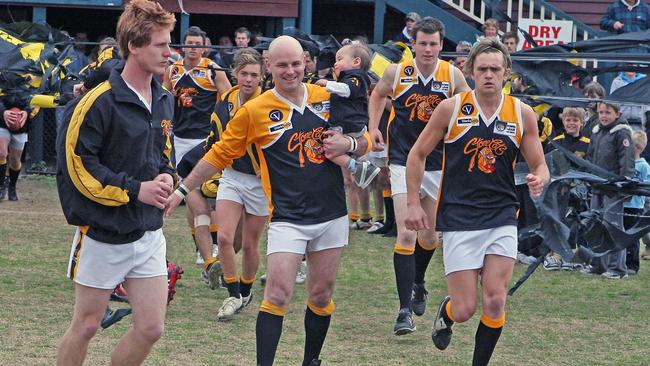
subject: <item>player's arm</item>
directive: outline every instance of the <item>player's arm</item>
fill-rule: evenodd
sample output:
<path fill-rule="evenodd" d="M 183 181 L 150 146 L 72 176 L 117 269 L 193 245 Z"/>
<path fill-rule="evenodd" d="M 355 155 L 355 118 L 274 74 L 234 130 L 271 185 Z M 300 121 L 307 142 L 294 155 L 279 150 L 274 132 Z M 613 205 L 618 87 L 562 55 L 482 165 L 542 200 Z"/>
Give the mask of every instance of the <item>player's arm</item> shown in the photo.
<path fill-rule="evenodd" d="M 175 192 L 171 195 L 167 201 L 165 211 L 165 216 L 170 216 L 174 208 L 180 204 L 180 203 L 188 193 L 197 188 L 204 182 L 218 172 L 232 164 L 233 160 L 242 156 L 246 153 L 246 146 L 253 141 L 253 136 L 255 130 L 252 124 L 246 107 L 242 107 L 237 112 L 233 118 L 227 125 L 226 130 L 220 135 L 220 140 L 214 143 L 210 149 L 198 163 Z"/>
<path fill-rule="evenodd" d="M 550 175 L 546 163 L 542 146 L 539 139 L 537 123 L 537 115 L 530 106 L 522 103 L 523 133 L 520 150 L 528 165 L 531 173 L 526 176 L 528 186 L 531 193 L 535 198 L 542 193 L 544 186 L 550 181 Z"/>
<path fill-rule="evenodd" d="M 386 69 L 382 77 L 373 90 L 370 96 L 368 108 L 369 120 L 369 130 L 370 136 L 375 146 L 372 150 L 379 151 L 383 149 L 382 145 L 384 143 L 382 135 L 378 128 L 382 114 L 384 111 L 386 103 L 386 98 L 392 94 L 393 90 L 393 84 L 396 76 L 397 68 L 397 64 L 391 64 Z"/>
<path fill-rule="evenodd" d="M 458 68 L 457 67 L 453 67 L 454 79 L 454 85 L 453 87 L 454 95 L 457 94 L 471 90 L 462 71 Z"/>
<path fill-rule="evenodd" d="M 323 145 L 326 158 L 330 160 L 336 157 L 349 153 L 351 153 L 356 156 L 362 156 L 368 154 L 372 149 L 373 144 L 370 135 L 367 131 L 357 138 L 350 136 L 341 134 L 340 132 L 333 130 L 328 130 L 323 133 L 327 136 L 323 141 Z"/>
<path fill-rule="evenodd" d="M 424 173 L 426 158 L 433 150 L 438 143 L 442 140 L 447 129 L 454 109 L 455 98 L 451 98 L 443 101 L 435 108 L 427 124 L 409 153 L 406 165 L 406 176 L 408 217 L 406 221 L 406 227 L 411 230 L 429 229 L 427 217 L 421 206 L 419 193 Z"/>
<path fill-rule="evenodd" d="M 232 87 L 225 72 L 221 71 L 213 70 L 214 74 L 214 81 L 216 86 L 219 93 L 223 94 L 225 93 L 232 88 Z M 215 64 L 214 65 L 215 67 L 219 67 Z"/>
<path fill-rule="evenodd" d="M 142 182 L 124 172 L 115 172 L 101 162 L 99 155 L 105 146 L 105 137 L 109 128 L 110 121 L 105 117 L 111 115 L 108 106 L 99 104 L 101 100 L 87 109 L 83 101 L 77 105 L 73 112 L 66 132 L 65 151 L 65 162 L 70 179 L 77 190 L 87 198 L 95 203 L 107 206 L 120 206 L 128 204 L 131 200 L 136 198 L 142 202 L 162 209 L 167 198 L 173 188 L 164 182 L 150 181 Z"/>

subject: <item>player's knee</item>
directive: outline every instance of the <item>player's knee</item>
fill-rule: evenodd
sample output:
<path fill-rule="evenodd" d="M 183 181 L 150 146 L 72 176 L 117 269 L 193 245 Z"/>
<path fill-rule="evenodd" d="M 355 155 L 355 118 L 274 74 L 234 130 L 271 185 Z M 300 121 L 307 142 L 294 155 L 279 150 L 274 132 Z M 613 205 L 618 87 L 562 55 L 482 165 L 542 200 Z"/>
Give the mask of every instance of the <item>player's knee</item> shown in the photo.
<path fill-rule="evenodd" d="M 330 303 L 333 293 L 333 286 L 327 286 L 325 283 L 323 286 L 319 286 L 315 288 L 310 292 L 308 296 L 309 302 L 318 307 L 326 307 Z"/>
<path fill-rule="evenodd" d="M 219 246 L 230 247 L 234 246 L 233 245 L 233 236 L 228 233 L 224 232 L 224 230 L 219 230 L 217 233 L 217 241 Z"/>
<path fill-rule="evenodd" d="M 88 317 L 84 319 L 79 319 L 73 322 L 71 326 L 72 331 L 84 340 L 89 341 L 93 338 L 99 328 L 101 319 L 94 317 Z"/>
<path fill-rule="evenodd" d="M 154 323 L 142 325 L 135 323 L 134 326 L 135 330 L 144 341 L 150 344 L 157 342 L 162 336 L 164 332 L 164 323 Z"/>
<path fill-rule="evenodd" d="M 459 323 L 465 322 L 470 319 L 474 315 L 476 308 L 476 302 L 458 303 L 454 301 L 452 304 L 453 314 L 454 320 Z"/>
<path fill-rule="evenodd" d="M 488 292 L 483 295 L 483 310 L 487 315 L 495 317 L 501 314 L 505 308 L 505 304 L 506 300 L 505 293 L 495 292 Z"/>
<path fill-rule="evenodd" d="M 252 240 L 247 240 L 242 243 L 242 247 L 243 253 L 246 256 L 256 255 L 258 252 L 258 243 Z"/>
<path fill-rule="evenodd" d="M 287 307 L 290 301 L 291 293 L 291 289 L 287 286 L 279 285 L 275 285 L 267 289 L 265 296 L 265 300 L 270 303 L 274 304 L 279 307 L 283 308 Z M 272 284 L 267 284 L 268 286 Z"/>

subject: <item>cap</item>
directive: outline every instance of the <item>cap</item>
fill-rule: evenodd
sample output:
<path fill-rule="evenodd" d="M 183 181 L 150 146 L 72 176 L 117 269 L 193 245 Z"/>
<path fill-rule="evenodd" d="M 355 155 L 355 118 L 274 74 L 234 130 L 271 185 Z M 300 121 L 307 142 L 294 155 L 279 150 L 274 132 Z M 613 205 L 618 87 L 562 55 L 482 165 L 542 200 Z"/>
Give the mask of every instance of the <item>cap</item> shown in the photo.
<path fill-rule="evenodd" d="M 421 19 L 420 15 L 416 12 L 410 12 L 406 15 L 405 20 L 405 21 L 410 19 L 417 22 L 421 20 Z"/>

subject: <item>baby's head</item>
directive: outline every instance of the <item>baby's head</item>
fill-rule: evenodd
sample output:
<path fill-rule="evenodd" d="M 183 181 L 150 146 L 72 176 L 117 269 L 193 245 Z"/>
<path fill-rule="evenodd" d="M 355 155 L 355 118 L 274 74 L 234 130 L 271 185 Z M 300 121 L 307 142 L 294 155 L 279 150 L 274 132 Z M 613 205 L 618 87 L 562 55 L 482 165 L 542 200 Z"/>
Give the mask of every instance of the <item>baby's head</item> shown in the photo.
<path fill-rule="evenodd" d="M 334 65 L 334 69 L 337 76 L 339 76 L 340 72 L 355 69 L 366 71 L 370 68 L 371 58 L 369 49 L 361 43 L 352 41 L 354 42 L 342 47 L 336 54 L 336 61 Z"/>

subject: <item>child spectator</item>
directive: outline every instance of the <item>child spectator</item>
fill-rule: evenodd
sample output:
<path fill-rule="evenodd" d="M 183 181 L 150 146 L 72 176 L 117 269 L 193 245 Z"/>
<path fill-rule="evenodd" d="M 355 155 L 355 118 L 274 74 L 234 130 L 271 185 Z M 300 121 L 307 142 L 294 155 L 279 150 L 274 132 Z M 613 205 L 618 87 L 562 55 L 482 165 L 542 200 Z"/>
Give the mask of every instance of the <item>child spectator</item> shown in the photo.
<path fill-rule="evenodd" d="M 337 52 L 334 67 L 338 82 L 323 80 L 319 80 L 317 84 L 325 87 L 328 92 L 332 93 L 330 109 L 330 122 L 331 128 L 350 136 L 351 141 L 363 134 L 367 128 L 368 118 L 368 90 L 370 82 L 367 72 L 371 61 L 369 49 L 360 43 L 352 43 L 343 47 Z M 347 170 L 354 176 L 355 184 L 364 189 L 381 170 L 369 161 L 358 162 L 346 154 L 332 159 L 334 163 Z M 357 144 L 352 143 L 353 147 Z"/>
<path fill-rule="evenodd" d="M 620 105 L 609 102 L 599 102 L 598 107 L 599 124 L 593 129 L 590 143 L 587 153 L 587 160 L 603 168 L 620 176 L 632 177 L 634 173 L 634 148 L 631 142 L 632 129 L 620 116 Z M 586 274 L 600 274 L 604 277 L 611 279 L 619 279 L 627 277 L 626 256 L 626 250 L 622 249 L 591 260 L 591 265 L 584 268 L 582 272 Z M 592 194 L 590 208 L 602 212 L 603 219 L 623 228 L 623 202 L 619 193 L 608 197 L 603 191 L 595 189 Z"/>
<path fill-rule="evenodd" d="M 565 132 L 552 139 L 556 144 L 561 146 L 572 152 L 577 156 L 581 158 L 585 157 L 591 140 L 583 134 L 582 130 L 583 122 L 585 118 L 585 112 L 582 108 L 570 107 L 565 107 L 560 115 L 564 128 Z M 546 270 L 556 270 L 561 268 L 565 270 L 572 270 L 577 266 L 573 263 L 563 261 L 559 255 L 550 252 L 546 257 L 543 265 Z M 555 149 L 551 143 L 550 150 Z"/>
<path fill-rule="evenodd" d="M 635 169 L 635 177 L 643 182 L 650 180 L 650 166 L 645 159 L 640 156 L 641 153 L 645 148 L 647 144 L 647 136 L 645 132 L 641 131 L 637 131 L 632 134 L 632 141 L 634 145 Z M 625 202 L 624 207 L 625 216 L 624 217 L 624 225 L 625 229 L 629 229 L 637 223 L 639 219 L 639 215 L 643 213 L 646 197 L 644 196 L 632 196 L 629 201 Z M 627 273 L 631 275 L 637 274 L 639 270 L 640 260 L 639 256 L 640 248 L 640 244 L 638 240 L 626 249 L 626 257 Z"/>
<path fill-rule="evenodd" d="M 584 127 L 584 133 L 586 137 L 590 137 L 593 129 L 599 122 L 597 108 L 598 102 L 591 102 L 587 107 L 585 120 Z M 600 100 L 604 98 L 605 94 L 605 90 L 603 86 L 597 82 L 592 82 L 587 84 L 583 90 L 583 95 L 587 98 Z"/>

